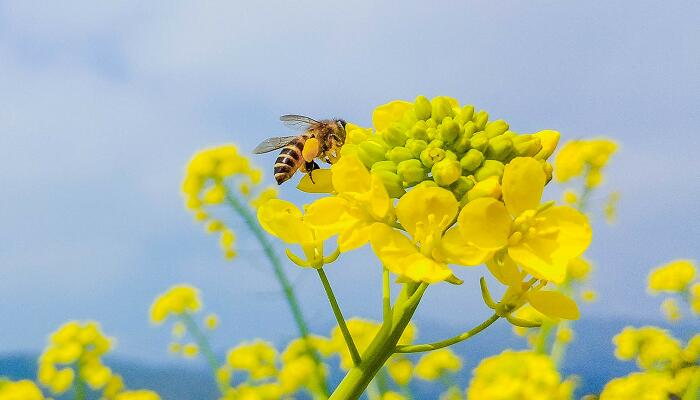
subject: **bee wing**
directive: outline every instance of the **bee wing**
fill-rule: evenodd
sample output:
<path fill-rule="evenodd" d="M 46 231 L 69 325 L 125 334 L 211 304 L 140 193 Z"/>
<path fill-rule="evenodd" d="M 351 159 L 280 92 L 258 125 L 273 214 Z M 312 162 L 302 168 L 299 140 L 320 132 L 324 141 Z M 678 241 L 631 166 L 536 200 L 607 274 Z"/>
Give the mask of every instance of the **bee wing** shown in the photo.
<path fill-rule="evenodd" d="M 289 144 L 289 143 L 298 136 L 286 136 L 284 137 L 274 137 L 266 139 L 263 141 L 253 149 L 253 154 L 260 154 L 265 153 L 279 149 Z"/>
<path fill-rule="evenodd" d="M 318 121 L 306 116 L 291 114 L 293 115 L 284 115 L 279 118 L 287 127 L 298 130 L 306 130 L 311 126 L 318 123 Z"/>

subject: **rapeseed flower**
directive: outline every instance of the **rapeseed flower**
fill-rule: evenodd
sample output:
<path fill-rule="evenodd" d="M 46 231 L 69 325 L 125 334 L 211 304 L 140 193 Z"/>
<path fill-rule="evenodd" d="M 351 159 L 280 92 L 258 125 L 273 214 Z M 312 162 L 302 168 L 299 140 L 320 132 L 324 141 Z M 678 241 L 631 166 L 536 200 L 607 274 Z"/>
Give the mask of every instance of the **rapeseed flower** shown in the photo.
<path fill-rule="evenodd" d="M 649 273 L 648 284 L 648 290 L 652 293 L 665 292 L 680 293 L 686 291 L 691 282 L 694 280 L 697 274 L 697 270 L 692 260 L 680 259 L 682 260 L 676 260 L 656 268 Z"/>
<path fill-rule="evenodd" d="M 134 391 L 128 391 L 122 392 L 118 394 L 114 397 L 114 400 L 160 400 L 160 396 L 156 392 L 149 390 L 138 390 Z"/>
<path fill-rule="evenodd" d="M 544 188 L 546 176 L 541 166 L 535 159 L 519 157 L 513 160 L 505 167 L 503 178 L 503 202 L 490 198 L 480 198 L 468 203 L 461 211 L 458 220 L 460 231 L 465 239 L 476 247 L 485 251 L 501 252 L 537 278 L 561 283 L 565 277 L 569 261 L 579 256 L 584 252 L 591 240 L 591 230 L 586 218 L 583 214 L 568 206 L 553 206 L 551 203 L 540 205 L 540 199 Z"/>
<path fill-rule="evenodd" d="M 622 360 L 629 360 L 636 359 L 638 366 L 645 370 L 653 370 L 658 371 L 675 369 L 683 363 L 682 354 L 683 349 L 679 340 L 674 338 L 665 330 L 656 327 L 649 326 L 638 328 L 626 327 L 617 335 L 613 339 L 613 343 L 616 345 L 615 356 Z"/>
<path fill-rule="evenodd" d="M 612 380 L 606 384 L 600 396 L 600 400 L 622 400 L 643 399 L 656 400 L 669 399 L 670 391 L 673 383 L 673 379 L 669 373 L 657 372 L 636 372 L 621 378 L 617 378 Z"/>
<path fill-rule="evenodd" d="M 451 350 L 446 348 L 435 350 L 430 352 L 421 357 L 415 367 L 415 372 L 416 376 L 423 380 L 430 381 L 438 380 L 450 374 L 453 374 L 461 370 L 462 366 L 462 360 Z"/>
<path fill-rule="evenodd" d="M 555 177 L 560 182 L 565 182 L 579 176 L 585 175 L 585 179 L 586 187 L 591 188 L 597 187 L 602 181 L 602 170 L 606 165 L 611 157 L 617 150 L 617 143 L 609 139 L 592 139 L 590 140 L 578 140 L 567 142 L 560 150 L 555 159 Z"/>
<path fill-rule="evenodd" d="M 163 323 L 169 316 L 177 316 L 189 313 L 197 313 L 201 308 L 202 304 L 198 289 L 185 284 L 181 284 L 172 287 L 162 294 L 158 296 L 152 304 L 150 310 L 150 318 L 152 323 L 159 324 Z"/>
<path fill-rule="evenodd" d="M 12 381 L 4 380 L 0 380 L 0 400 L 44 400 L 45 398 L 37 385 L 33 382 L 29 380 Z"/>
<path fill-rule="evenodd" d="M 277 351 L 270 343 L 260 340 L 256 340 L 248 343 L 242 343 L 229 351 L 226 360 L 228 366 L 235 370 L 239 370 L 247 372 L 251 380 L 260 380 L 272 377 L 277 374 L 276 359 L 277 361 Z"/>

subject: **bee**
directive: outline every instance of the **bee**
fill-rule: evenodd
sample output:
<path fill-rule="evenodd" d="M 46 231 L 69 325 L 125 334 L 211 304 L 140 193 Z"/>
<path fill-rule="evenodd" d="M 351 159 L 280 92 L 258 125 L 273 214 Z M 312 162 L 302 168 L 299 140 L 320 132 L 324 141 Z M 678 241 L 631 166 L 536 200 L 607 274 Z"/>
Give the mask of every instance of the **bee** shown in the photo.
<path fill-rule="evenodd" d="M 314 159 L 319 159 L 331 164 L 337 160 L 340 147 L 344 144 L 346 136 L 345 127 L 347 122 L 342 119 L 331 119 L 318 121 L 308 117 L 299 115 L 284 115 L 279 118 L 285 125 L 291 128 L 304 131 L 300 135 L 268 138 L 262 142 L 253 150 L 254 155 L 282 149 L 274 165 L 274 176 L 278 186 L 291 178 L 298 169 L 308 173 L 313 182 L 312 171 L 320 168 Z"/>

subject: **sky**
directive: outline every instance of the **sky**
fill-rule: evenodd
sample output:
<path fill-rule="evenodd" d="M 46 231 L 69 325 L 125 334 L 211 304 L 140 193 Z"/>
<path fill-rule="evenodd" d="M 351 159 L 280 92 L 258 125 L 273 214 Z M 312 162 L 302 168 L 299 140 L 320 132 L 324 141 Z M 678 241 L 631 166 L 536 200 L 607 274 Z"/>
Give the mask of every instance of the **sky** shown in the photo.
<path fill-rule="evenodd" d="M 597 264 L 592 283 L 601 300 L 583 307 L 583 317 L 657 321 L 659 300 L 644 293 L 648 269 L 676 258 L 699 259 L 700 218 L 696 208 L 700 192 L 698 149 L 700 118 L 700 5 L 693 1 L 586 1 L 417 2 L 203 1 L 41 2 L 0 0 L 0 294 L 0 352 L 42 349 L 47 334 L 69 319 L 96 319 L 118 341 L 117 354 L 138 359 L 165 361 L 169 331 L 148 324 L 148 308 L 154 297 L 174 284 L 187 282 L 201 288 L 207 309 L 219 313 L 223 322 L 214 344 L 218 349 L 255 336 L 281 341 L 295 336 L 294 325 L 270 269 L 240 221 L 230 220 L 239 237 L 239 259 L 227 263 L 220 254 L 214 237 L 206 235 L 184 208 L 179 188 L 187 160 L 200 148 L 231 142 L 247 152 L 265 137 L 291 134 L 277 121 L 280 114 L 296 113 L 319 117 L 341 117 L 367 127 L 373 108 L 393 99 L 413 99 L 417 95 L 448 95 L 483 109 L 521 133 L 554 128 L 566 139 L 607 135 L 620 143 L 601 192 L 620 191 L 618 224 L 611 226 L 594 217 L 595 238 L 588 255 Z M 366 251 L 346 256 L 327 270 L 345 314 L 378 318 L 380 270 Z M 464 286 L 439 285 L 428 293 L 417 315 L 419 320 L 454 326 L 471 326 L 488 314 L 479 297 L 477 280 L 484 268 L 460 271 Z M 314 331 L 325 334 L 334 322 L 315 272 L 286 265 Z M 281 197 L 303 201 L 290 183 L 281 187 Z M 255 163 L 270 169 L 275 155 L 256 156 Z"/>

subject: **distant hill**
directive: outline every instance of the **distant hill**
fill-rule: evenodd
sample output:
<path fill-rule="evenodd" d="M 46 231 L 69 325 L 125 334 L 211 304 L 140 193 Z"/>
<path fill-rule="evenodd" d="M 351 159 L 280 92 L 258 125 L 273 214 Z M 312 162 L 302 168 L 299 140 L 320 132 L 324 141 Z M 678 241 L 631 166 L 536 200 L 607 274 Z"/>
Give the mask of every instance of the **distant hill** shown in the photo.
<path fill-rule="evenodd" d="M 659 323 L 638 321 L 633 323 L 606 319 L 589 319 L 575 322 L 576 336 L 567 353 L 563 369 L 564 375 L 575 374 L 579 376 L 581 384 L 577 394 L 598 393 L 606 382 L 612 378 L 624 375 L 635 369 L 634 363 L 618 361 L 613 354 L 612 337 L 626 325 L 640 326 Z M 124 359 L 118 356 L 107 357 L 106 363 L 115 371 L 121 374 L 130 388 L 136 389 L 140 388 L 156 390 L 164 400 L 197 400 L 218 398 L 216 387 L 209 372 L 205 368 L 186 363 L 155 365 L 134 360 Z M 471 376 L 471 371 L 481 359 L 498 353 L 508 347 L 518 349 L 524 348 L 524 340 L 513 335 L 507 324 L 501 323 L 489 330 L 487 335 L 479 335 L 467 342 L 453 346 L 454 350 L 464 357 L 466 371 L 456 379 L 462 387 L 466 386 Z M 28 378 L 33 379 L 36 375 L 36 354 L 0 354 L 0 375 L 15 379 Z M 423 332 L 430 332 L 430 337 L 448 337 L 460 332 L 460 328 L 438 325 L 423 320 L 418 322 Z M 700 323 L 685 323 L 673 326 L 663 326 L 685 340 L 700 331 Z M 435 385 L 414 381 L 414 389 L 417 398 L 426 399 L 438 398 L 438 392 Z M 342 377 L 342 372 L 334 366 L 331 380 L 337 383 Z"/>

